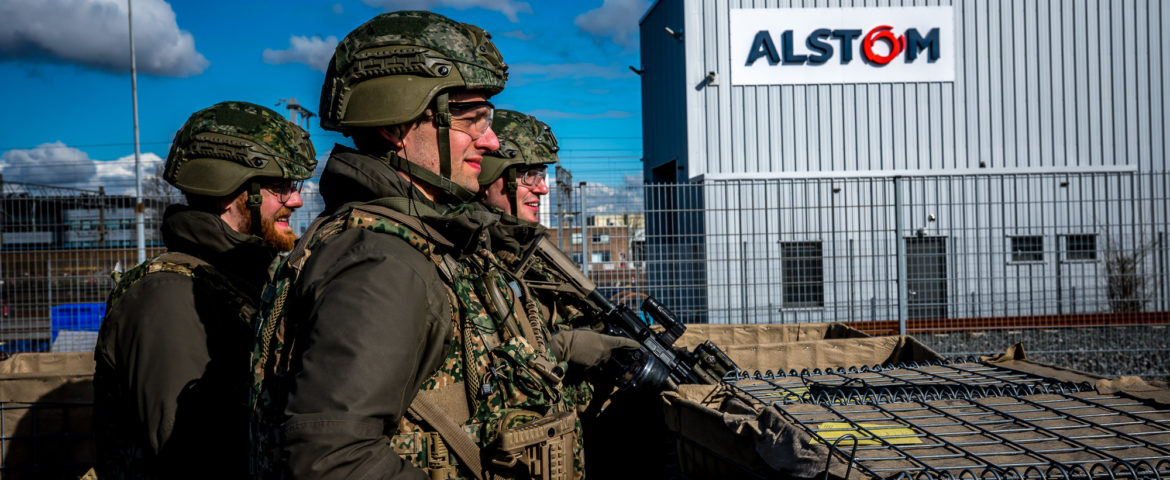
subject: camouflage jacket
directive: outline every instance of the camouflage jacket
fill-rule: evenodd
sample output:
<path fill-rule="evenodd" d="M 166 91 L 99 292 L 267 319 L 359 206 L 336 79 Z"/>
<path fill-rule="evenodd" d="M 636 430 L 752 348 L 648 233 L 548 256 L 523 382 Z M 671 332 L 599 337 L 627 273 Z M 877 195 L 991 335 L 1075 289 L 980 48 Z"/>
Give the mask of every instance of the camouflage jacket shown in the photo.
<path fill-rule="evenodd" d="M 268 274 L 268 265 L 277 253 L 261 244 L 259 237 L 237 233 L 215 216 L 173 204 L 165 214 L 162 232 L 168 252 L 126 272 L 109 298 L 96 349 L 95 397 L 98 469 L 101 478 L 182 478 L 204 476 L 241 479 L 246 473 L 246 412 L 243 401 L 247 380 L 246 372 L 251 336 L 247 325 Z"/>
<path fill-rule="evenodd" d="M 559 292 L 540 288 L 535 285 L 555 285 L 567 282 L 558 273 L 548 268 L 538 256 L 529 255 L 524 259 L 526 251 L 546 233 L 544 226 L 524 222 L 510 216 L 504 216 L 502 221 L 489 227 L 493 252 L 510 272 L 516 272 L 523 267 L 523 280 L 534 283 L 527 289 L 551 332 L 577 328 L 596 328 L 591 319 L 583 315 L 583 309 L 572 296 Z M 566 402 L 577 409 L 579 413 L 584 413 L 594 396 L 594 389 L 588 380 L 585 370 L 579 366 L 570 364 L 563 382 Z"/>
<path fill-rule="evenodd" d="M 510 316 L 512 283 L 489 252 L 480 248 L 493 216 L 467 211 L 436 215 L 439 206 L 428 201 L 380 159 L 338 146 L 329 160 L 320 187 L 331 212 L 313 238 L 306 239 L 308 254 L 287 295 L 288 340 L 296 343 L 289 360 L 287 399 L 283 406 L 282 440 L 289 473 L 298 478 L 424 478 L 432 430 L 423 420 L 406 414 L 418 390 L 455 391 L 452 416 L 461 420 L 466 433 L 482 447 L 490 445 L 500 429 L 567 408 L 561 400 L 560 384 L 532 366 L 557 367 L 544 345 L 514 334 L 503 321 Z M 419 219 L 410 226 L 354 206 L 367 203 L 386 206 Z"/>

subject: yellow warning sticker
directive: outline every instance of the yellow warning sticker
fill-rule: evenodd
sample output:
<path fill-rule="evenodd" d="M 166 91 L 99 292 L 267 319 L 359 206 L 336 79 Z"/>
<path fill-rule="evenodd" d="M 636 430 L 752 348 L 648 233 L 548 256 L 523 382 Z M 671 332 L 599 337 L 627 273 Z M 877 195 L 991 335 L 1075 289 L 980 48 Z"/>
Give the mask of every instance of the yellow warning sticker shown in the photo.
<path fill-rule="evenodd" d="M 794 387 L 760 394 L 756 394 L 762 399 L 773 399 L 777 401 L 781 401 L 796 402 L 801 401 L 808 396 L 809 391 L 809 387 Z"/>
<path fill-rule="evenodd" d="M 857 445 L 883 445 L 887 444 L 900 445 L 921 444 L 922 441 L 914 430 L 904 425 L 891 424 L 860 423 L 856 424 L 844 422 L 827 422 L 818 425 L 815 433 L 818 438 L 814 438 L 812 442 L 817 443 L 832 443 L 842 437 L 849 435 L 857 439 Z M 838 446 L 850 446 L 854 443 L 849 437 L 837 443 Z"/>

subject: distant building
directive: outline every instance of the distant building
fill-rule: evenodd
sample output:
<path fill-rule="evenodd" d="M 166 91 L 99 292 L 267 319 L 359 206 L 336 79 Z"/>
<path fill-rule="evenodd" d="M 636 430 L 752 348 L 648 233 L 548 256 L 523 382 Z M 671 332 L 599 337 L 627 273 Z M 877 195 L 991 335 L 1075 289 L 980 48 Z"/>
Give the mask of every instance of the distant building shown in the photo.
<path fill-rule="evenodd" d="M 111 275 L 114 270 L 126 270 L 137 264 L 135 212 L 136 198 L 123 195 L 107 195 L 100 191 L 91 191 L 4 181 L 0 195 L 0 276 L 0 350 L 9 351 L 8 345 L 18 342 L 47 342 L 50 337 L 50 312 L 54 306 L 103 302 L 114 284 Z M 163 249 L 158 227 L 164 209 L 170 199 L 145 199 L 145 237 L 149 255 L 157 254 Z M 45 349 L 44 345 L 29 347 L 24 343 L 15 350 Z"/>
<path fill-rule="evenodd" d="M 589 218 L 589 226 L 582 228 L 577 226 L 569 227 L 549 228 L 546 235 L 579 266 L 599 287 L 631 289 L 639 288 L 645 284 L 645 263 L 642 256 L 645 241 L 644 232 L 644 215 L 600 215 Z"/>

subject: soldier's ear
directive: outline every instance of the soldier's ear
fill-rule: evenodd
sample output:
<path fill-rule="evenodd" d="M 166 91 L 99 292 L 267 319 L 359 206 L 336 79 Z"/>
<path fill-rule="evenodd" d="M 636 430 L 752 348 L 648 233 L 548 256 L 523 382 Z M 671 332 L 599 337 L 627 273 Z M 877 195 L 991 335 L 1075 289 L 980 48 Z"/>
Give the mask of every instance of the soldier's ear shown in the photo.
<path fill-rule="evenodd" d="M 400 151 L 404 148 L 404 143 L 403 138 L 405 134 L 403 126 L 394 126 L 392 127 L 377 127 L 377 131 L 380 136 L 390 144 L 393 150 Z"/>

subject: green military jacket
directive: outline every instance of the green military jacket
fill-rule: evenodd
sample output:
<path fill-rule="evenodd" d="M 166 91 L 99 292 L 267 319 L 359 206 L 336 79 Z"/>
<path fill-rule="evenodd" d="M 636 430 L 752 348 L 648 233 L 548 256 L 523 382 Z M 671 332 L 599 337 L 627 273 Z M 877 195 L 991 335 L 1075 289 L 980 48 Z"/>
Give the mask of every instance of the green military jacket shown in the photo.
<path fill-rule="evenodd" d="M 235 232 L 216 216 L 174 204 L 165 211 L 161 232 L 168 252 L 175 252 L 147 262 L 126 273 L 109 299 L 95 351 L 96 369 L 94 380 L 99 477 L 104 478 L 241 478 L 247 474 L 247 415 L 244 405 L 251 340 L 249 321 L 268 276 L 268 266 L 278 253 L 255 236 Z"/>
<path fill-rule="evenodd" d="M 296 334 L 282 434 L 288 469 L 295 478 L 429 478 L 423 470 L 434 448 L 431 425 L 407 412 L 419 389 L 454 392 L 459 404 L 451 406 L 453 418 L 461 415 L 465 432 L 483 447 L 521 411 L 536 412 L 536 416 L 568 409 L 560 397 L 559 383 L 534 372 L 531 365 L 554 363 L 543 347 L 508 333 L 499 322 L 508 307 L 488 300 L 488 289 L 509 297 L 510 288 L 495 259 L 486 249 L 486 228 L 496 221 L 496 216 L 467 209 L 454 209 L 430 202 L 382 159 L 336 145 L 320 182 L 330 226 L 344 224 L 340 230 L 308 240 L 310 252 L 291 287 L 285 310 Z M 419 220 L 409 227 L 362 210 L 363 203 L 390 206 Z M 468 478 L 468 471 L 460 469 L 458 477 Z"/>

